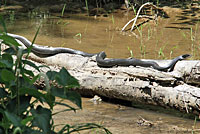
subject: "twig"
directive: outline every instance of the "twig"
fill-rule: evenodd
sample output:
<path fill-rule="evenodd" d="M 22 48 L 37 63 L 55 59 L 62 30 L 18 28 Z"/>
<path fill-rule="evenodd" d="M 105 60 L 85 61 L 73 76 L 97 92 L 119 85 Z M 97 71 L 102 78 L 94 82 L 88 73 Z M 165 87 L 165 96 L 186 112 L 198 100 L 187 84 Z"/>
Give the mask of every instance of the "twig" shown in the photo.
<path fill-rule="evenodd" d="M 134 18 L 132 19 L 123 27 L 121 31 L 124 31 L 127 26 L 137 18 Z M 139 18 L 143 16 L 138 16 Z"/>
<path fill-rule="evenodd" d="M 122 29 L 121 31 L 124 31 L 127 26 L 132 22 L 134 21 L 133 25 L 132 26 L 131 31 L 133 31 L 135 25 L 138 18 L 138 17 L 141 18 L 144 16 L 139 15 L 141 11 L 142 8 L 146 6 L 150 6 L 155 8 L 156 9 L 161 9 L 151 3 L 147 2 L 148 3 L 143 4 L 139 9 L 135 18 L 131 19 Z"/>

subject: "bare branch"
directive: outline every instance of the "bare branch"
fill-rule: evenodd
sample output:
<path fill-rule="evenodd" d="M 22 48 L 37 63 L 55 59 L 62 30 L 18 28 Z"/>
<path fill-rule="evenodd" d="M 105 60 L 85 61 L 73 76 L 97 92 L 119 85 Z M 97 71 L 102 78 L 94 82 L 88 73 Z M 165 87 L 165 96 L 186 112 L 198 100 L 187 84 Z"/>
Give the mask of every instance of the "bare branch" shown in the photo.
<path fill-rule="evenodd" d="M 147 2 L 148 3 L 143 4 L 139 9 L 135 18 L 131 19 L 122 29 L 121 31 L 124 31 L 125 29 L 132 21 L 133 23 L 131 30 L 132 32 L 134 28 L 138 18 L 142 18 L 147 16 L 143 16 L 139 15 L 143 7 L 148 6 L 150 6 L 156 9 L 161 9 L 151 3 Z M 135 22 L 133 22 L 133 21 L 134 21 Z"/>

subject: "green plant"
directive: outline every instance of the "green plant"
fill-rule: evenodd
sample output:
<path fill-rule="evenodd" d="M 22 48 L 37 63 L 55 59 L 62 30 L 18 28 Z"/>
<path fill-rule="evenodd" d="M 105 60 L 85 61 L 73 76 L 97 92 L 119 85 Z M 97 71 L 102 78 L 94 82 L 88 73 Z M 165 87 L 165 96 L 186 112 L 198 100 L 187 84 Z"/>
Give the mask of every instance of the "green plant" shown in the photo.
<path fill-rule="evenodd" d="M 88 2 L 89 1 L 85 0 L 86 9 L 89 16 L 89 13 Z"/>
<path fill-rule="evenodd" d="M 146 53 L 146 47 L 143 42 L 143 35 L 142 31 L 143 29 L 143 25 L 141 25 L 140 28 L 138 26 L 137 29 L 140 35 L 140 51 L 142 55 L 142 57 L 145 57 Z"/>
<path fill-rule="evenodd" d="M 194 29 L 190 28 L 190 38 L 192 43 L 191 44 L 191 50 L 194 57 L 194 44 L 195 36 L 193 34 L 193 30 Z"/>
<path fill-rule="evenodd" d="M 195 45 L 198 38 L 197 33 L 198 32 L 199 20 L 198 23 L 196 25 L 194 31 L 192 27 L 190 30 L 190 38 L 192 43 L 191 44 L 192 54 L 194 58 L 198 53 L 199 52 L 195 53 L 195 51 L 199 51 L 195 48 L 197 48 L 197 45 Z M 194 33 L 193 34 L 193 32 L 194 32 Z"/>
<path fill-rule="evenodd" d="M 69 22 L 64 22 L 66 21 L 61 18 L 64 18 L 64 13 L 66 6 L 66 5 L 65 3 L 62 9 L 60 19 L 56 22 L 57 26 L 59 24 L 63 24 L 61 25 L 65 26 L 69 24 Z"/>
<path fill-rule="evenodd" d="M 194 134 L 196 132 L 194 131 L 195 129 L 198 117 L 195 116 L 194 123 L 194 125 L 192 127 L 192 134 Z"/>
<path fill-rule="evenodd" d="M 148 39 L 149 41 L 152 36 L 152 29 L 150 25 L 148 25 L 148 36 L 147 41 Z"/>
<path fill-rule="evenodd" d="M 185 32 L 181 31 L 181 35 L 183 36 L 185 40 L 190 40 L 191 44 L 191 46 L 190 46 L 193 59 L 198 59 L 199 57 L 199 52 L 200 46 L 197 44 L 199 44 L 198 41 L 199 37 L 198 39 L 199 35 L 198 37 L 199 31 L 199 20 L 195 26 L 195 28 L 193 27 L 191 27 L 189 32 Z"/>
<path fill-rule="evenodd" d="M 112 16 L 112 24 L 115 24 L 115 21 L 113 13 Z"/>
<path fill-rule="evenodd" d="M 64 4 L 61 14 L 61 18 L 62 17 L 64 16 L 64 12 L 65 10 L 66 4 Z"/>
<path fill-rule="evenodd" d="M 0 5 L 2 5 L 6 6 L 7 4 L 7 0 L 1 0 Z"/>
<path fill-rule="evenodd" d="M 9 11 L 9 18 L 11 22 L 14 22 L 15 18 L 15 11 Z"/>
<path fill-rule="evenodd" d="M 159 6 L 159 0 L 157 0 L 156 3 L 157 6 Z"/>
<path fill-rule="evenodd" d="M 172 48 L 170 52 L 170 60 L 172 58 L 172 54 L 173 54 L 175 48 L 176 50 L 177 46 L 176 46 L 172 47 Z"/>
<path fill-rule="evenodd" d="M 164 60 L 165 58 L 164 52 L 163 52 L 166 46 L 165 44 L 164 46 L 160 47 L 158 54 L 158 57 L 161 57 L 161 55 Z"/>
<path fill-rule="evenodd" d="M 77 42 L 78 40 L 78 43 L 81 43 L 82 35 L 81 33 L 77 33 L 74 37 L 74 40 L 75 38 Z"/>
<path fill-rule="evenodd" d="M 50 69 L 45 74 L 39 70 L 42 68 L 49 68 L 46 66 L 37 66 L 34 62 L 27 60 L 28 56 L 31 51 L 32 46 L 26 49 L 20 48 L 20 44 L 13 38 L 6 34 L 6 29 L 4 21 L 1 16 L 0 21 L 5 32 L 0 31 L 0 38 L 2 41 L 0 48 L 1 48 L 3 44 L 9 47 L 7 49 L 0 53 L 0 133 L 9 134 L 69 134 L 74 132 L 78 132 L 82 130 L 97 128 L 103 129 L 107 133 L 112 133 L 100 125 L 95 124 L 91 123 L 72 125 L 67 124 L 57 132 L 55 132 L 55 128 L 59 125 L 55 125 L 52 116 L 65 111 L 75 111 L 82 108 L 81 97 L 78 93 L 68 90 L 71 88 L 78 87 L 79 85 L 78 80 L 71 76 L 67 70 L 63 68 L 59 71 L 51 71 Z M 34 84 L 37 80 L 41 80 L 43 79 L 45 83 L 45 89 L 38 89 Z M 57 105 L 65 106 L 67 108 L 64 110 L 53 114 L 53 107 Z M 66 99 L 74 103 L 77 107 L 73 107 L 67 104 L 60 101 L 56 101 L 56 97 L 63 99 Z M 37 36 L 39 28 L 33 40 L 33 44 Z M 38 73 L 33 73 L 32 69 L 36 70 Z M 21 58 L 26 54 L 27 55 L 25 58 Z M 43 105 L 47 104 L 48 106 Z"/>
<path fill-rule="evenodd" d="M 129 48 L 131 47 L 127 47 L 127 48 L 130 53 L 131 58 L 133 58 L 133 51 Z"/>

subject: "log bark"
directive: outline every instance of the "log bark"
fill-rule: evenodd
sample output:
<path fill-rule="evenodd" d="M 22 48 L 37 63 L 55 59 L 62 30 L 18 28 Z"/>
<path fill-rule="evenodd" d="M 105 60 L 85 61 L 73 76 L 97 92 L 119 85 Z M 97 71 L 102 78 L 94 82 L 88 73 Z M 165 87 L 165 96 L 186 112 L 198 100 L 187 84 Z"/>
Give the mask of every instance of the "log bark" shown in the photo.
<path fill-rule="evenodd" d="M 95 56 L 90 58 L 79 56 L 80 55 L 60 54 L 46 58 L 40 58 L 32 54 L 29 57 L 29 58 L 40 63 L 50 66 L 52 70 L 57 70 L 62 67 L 67 68 L 71 75 L 78 79 L 80 84 L 80 88 L 75 89 L 79 92 L 84 95 L 95 95 L 95 94 L 107 97 L 112 98 L 120 99 L 130 101 L 139 104 L 147 104 L 156 105 L 168 108 L 172 108 L 189 113 L 193 113 L 198 114 L 200 110 L 200 87 L 199 89 L 200 81 L 200 62 L 196 60 L 189 60 L 179 61 L 172 72 L 163 72 L 155 70 L 151 68 L 135 67 L 124 67 L 102 68 L 98 67 L 95 60 Z M 157 63 L 162 65 L 167 64 L 171 60 L 156 60 Z M 46 72 L 45 68 L 43 71 Z"/>

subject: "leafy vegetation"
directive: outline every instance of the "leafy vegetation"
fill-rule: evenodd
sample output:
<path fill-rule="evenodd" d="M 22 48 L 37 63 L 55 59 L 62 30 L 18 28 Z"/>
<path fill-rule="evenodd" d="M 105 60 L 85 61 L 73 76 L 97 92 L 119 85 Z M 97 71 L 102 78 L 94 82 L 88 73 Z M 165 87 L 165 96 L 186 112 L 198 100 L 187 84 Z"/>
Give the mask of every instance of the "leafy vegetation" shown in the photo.
<path fill-rule="evenodd" d="M 1 45 L 0 48 L 2 48 L 2 44 L 7 46 L 7 49 L 0 53 L 0 133 L 9 134 L 63 134 L 67 134 L 84 130 L 98 128 L 104 129 L 107 134 L 112 133 L 105 128 L 99 125 L 93 123 L 79 124 L 72 126 L 68 124 L 64 125 L 60 130 L 61 131 L 56 132 L 55 129 L 60 124 L 54 124 L 53 116 L 61 112 L 68 111 L 75 111 L 82 108 L 81 97 L 78 93 L 69 90 L 69 88 L 78 87 L 79 85 L 78 80 L 71 76 L 68 71 L 64 68 L 57 72 L 49 70 L 46 74 L 40 71 L 41 68 L 49 68 L 46 66 L 38 66 L 34 63 L 26 58 L 22 58 L 26 54 L 28 55 L 31 51 L 31 47 L 26 49 L 21 48 L 19 43 L 15 39 L 11 37 L 6 34 L 6 29 L 4 21 L 1 16 L 0 21 L 4 30 L 0 32 Z M 35 82 L 43 78 L 46 86 L 43 90 L 37 88 L 34 85 Z M 60 105 L 66 107 L 65 111 L 61 111 L 53 114 L 53 109 L 55 105 Z M 56 100 L 55 98 L 66 99 L 74 103 L 75 107 L 69 105 Z M 33 44 L 37 35 L 39 30 L 38 30 L 33 41 Z M 32 71 L 34 68 L 37 72 L 36 74 Z"/>

